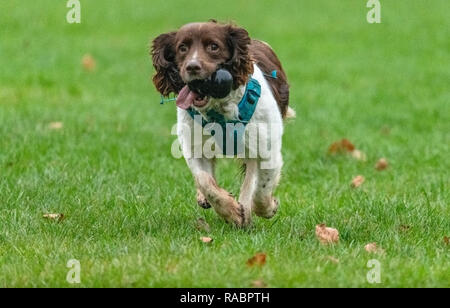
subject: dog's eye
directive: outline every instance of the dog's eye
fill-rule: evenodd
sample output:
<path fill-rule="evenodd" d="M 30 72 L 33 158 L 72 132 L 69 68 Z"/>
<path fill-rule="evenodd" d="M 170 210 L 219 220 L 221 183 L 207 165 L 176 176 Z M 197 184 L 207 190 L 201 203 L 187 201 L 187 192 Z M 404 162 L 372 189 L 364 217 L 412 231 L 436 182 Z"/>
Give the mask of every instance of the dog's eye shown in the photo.
<path fill-rule="evenodd" d="M 188 51 L 188 47 L 184 44 L 181 44 L 178 48 L 181 53 L 186 53 Z"/>
<path fill-rule="evenodd" d="M 210 51 L 215 52 L 219 50 L 219 46 L 217 44 L 213 43 L 209 45 L 209 49 Z"/>

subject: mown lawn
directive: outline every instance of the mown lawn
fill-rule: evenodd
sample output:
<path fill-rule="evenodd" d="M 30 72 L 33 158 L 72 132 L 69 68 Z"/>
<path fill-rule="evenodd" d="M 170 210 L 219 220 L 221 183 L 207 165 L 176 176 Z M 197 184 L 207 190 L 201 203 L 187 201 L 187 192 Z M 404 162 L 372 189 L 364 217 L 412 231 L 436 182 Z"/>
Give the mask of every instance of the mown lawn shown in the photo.
<path fill-rule="evenodd" d="M 382 1 L 382 24 L 366 23 L 366 1 L 304 1 L 234 0 L 209 2 L 188 0 L 116 1 L 82 1 L 82 22 L 78 25 L 67 23 L 65 1 L 8 1 L 0 1 L 0 287 L 251 287 L 254 280 L 262 280 L 270 287 L 450 287 L 449 245 L 443 239 L 450 236 L 449 155 L 450 133 L 450 29 L 448 0 Z M 159 97 L 150 81 L 152 70 L 147 44 L 151 38 L 192 21 L 203 21 L 212 18 L 225 21 L 233 20 L 248 29 L 252 36 L 269 42 L 281 58 L 291 83 L 291 105 L 297 112 L 297 119 L 286 125 L 283 150 L 285 163 L 282 182 L 277 191 L 282 207 L 273 220 L 256 219 L 249 230 L 237 230 L 226 224 L 211 210 L 205 211 L 196 205 L 193 181 L 184 161 L 173 158 L 169 153 L 174 138 L 169 132 L 176 120 L 174 104 L 159 105 Z M 326 153 L 331 143 L 346 137 L 367 155 L 366 163 L 345 155 L 330 156 Z M 239 188 L 239 169 L 233 160 L 219 163 L 219 183 L 237 195 Z M 340 230 L 340 244 L 322 246 L 315 237 L 314 227 L 321 222 Z M 78 259 L 81 265 L 81 285 L 71 285 L 66 280 L 68 259 Z M 366 279 L 369 259 L 377 259 L 381 265 L 381 284 L 369 284 Z M 267 264 L 250 269 L 245 262 L 257 252 L 267 253 Z M 92 73 L 82 69 L 81 58 L 90 53 L 98 65 Z M 64 213 L 66 218 L 59 223 L 42 219 L 44 213 Z M 363 248 L 369 242 L 376 242 L 385 254 L 369 254 Z M 202 216 L 211 227 L 210 233 L 198 231 L 194 223 Z M 352 178 L 359 174 L 367 178 L 362 186 L 354 190 L 350 185 Z M 387 170 L 377 171 L 373 166 L 383 156 L 390 162 Z M 215 241 L 207 246 L 199 240 L 200 236 L 211 236 Z M 49 126 L 53 122 L 61 122 L 64 127 L 53 129 Z"/>

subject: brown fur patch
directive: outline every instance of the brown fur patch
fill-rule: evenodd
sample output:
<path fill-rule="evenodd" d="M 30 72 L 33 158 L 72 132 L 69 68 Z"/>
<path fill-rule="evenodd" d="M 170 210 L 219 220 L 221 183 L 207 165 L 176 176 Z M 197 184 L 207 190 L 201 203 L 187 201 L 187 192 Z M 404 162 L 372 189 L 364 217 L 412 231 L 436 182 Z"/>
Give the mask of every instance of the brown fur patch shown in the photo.
<path fill-rule="evenodd" d="M 272 90 L 272 92 L 278 104 L 282 117 L 286 118 L 289 102 L 289 86 L 286 75 L 278 58 L 270 46 L 263 42 L 256 40 L 252 40 L 250 47 L 250 52 L 257 65 L 265 74 L 270 75 L 272 71 L 277 70 L 277 79 L 266 77 L 266 78 Z"/>

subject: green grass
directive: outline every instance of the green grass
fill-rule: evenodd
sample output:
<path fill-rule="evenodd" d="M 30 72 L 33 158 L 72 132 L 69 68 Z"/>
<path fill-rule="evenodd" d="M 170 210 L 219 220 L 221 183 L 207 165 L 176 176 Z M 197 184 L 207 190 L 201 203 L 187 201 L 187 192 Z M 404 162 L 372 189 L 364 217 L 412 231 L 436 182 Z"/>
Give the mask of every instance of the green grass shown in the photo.
<path fill-rule="evenodd" d="M 146 1 L 82 1 L 82 24 L 67 25 L 65 1 L 12 1 L 0 2 L 0 287 L 72 287 L 66 282 L 67 260 L 74 258 L 81 262 L 81 287 L 250 287 L 253 280 L 262 279 L 271 287 L 373 287 L 366 281 L 367 261 L 376 257 L 381 263 L 381 287 L 450 287 L 449 246 L 444 244 L 443 236 L 450 236 L 449 157 L 450 131 L 450 73 L 448 1 L 382 1 L 382 24 L 366 23 L 366 1 L 237 1 Z M 282 180 L 276 194 L 281 200 L 281 209 L 273 220 L 256 219 L 249 230 L 236 230 L 222 221 L 212 210 L 204 211 L 196 205 L 193 181 L 184 161 L 174 159 L 169 152 L 174 138 L 169 132 L 176 120 L 174 104 L 158 105 L 159 97 L 150 81 L 152 70 L 147 44 L 151 38 L 189 22 L 209 19 L 234 20 L 248 30 L 252 36 L 269 42 L 282 60 L 291 84 L 291 104 L 297 111 L 297 119 L 286 126 L 283 150 L 285 163 Z M 344 156 L 329 157 L 327 150 L 331 143 L 345 137 L 367 154 L 367 163 Z M 239 191 L 239 171 L 234 162 L 224 160 L 218 166 L 219 183 L 235 194 Z M 340 230 L 341 242 L 334 246 L 321 246 L 315 238 L 314 226 L 323 222 Z M 208 234 L 195 230 L 194 222 L 203 216 L 211 227 L 212 245 L 204 245 L 198 238 Z M 248 268 L 245 261 L 259 251 L 267 253 L 267 264 L 261 268 Z M 97 70 L 91 73 L 84 72 L 79 62 L 87 52 L 97 60 Z M 375 241 L 386 251 L 384 255 L 370 255 L 364 251 L 364 244 Z M 66 219 L 60 223 L 43 220 L 42 213 L 65 213 Z M 348 183 L 357 174 L 365 175 L 366 181 L 360 189 L 352 189 Z M 378 172 L 373 167 L 379 157 L 386 157 L 390 163 L 389 170 Z M 64 122 L 63 130 L 49 130 L 48 124 L 54 121 Z M 329 256 L 339 259 L 339 264 L 331 262 Z"/>

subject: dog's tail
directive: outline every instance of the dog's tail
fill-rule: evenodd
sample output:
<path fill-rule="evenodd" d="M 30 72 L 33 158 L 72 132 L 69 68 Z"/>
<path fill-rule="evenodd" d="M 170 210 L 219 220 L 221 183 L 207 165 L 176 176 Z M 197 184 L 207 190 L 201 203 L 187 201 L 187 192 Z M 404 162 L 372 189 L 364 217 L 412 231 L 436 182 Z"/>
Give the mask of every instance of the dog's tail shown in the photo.
<path fill-rule="evenodd" d="M 296 118 L 296 114 L 295 110 L 290 107 L 288 107 L 288 110 L 287 108 L 285 119 L 292 119 Z"/>

